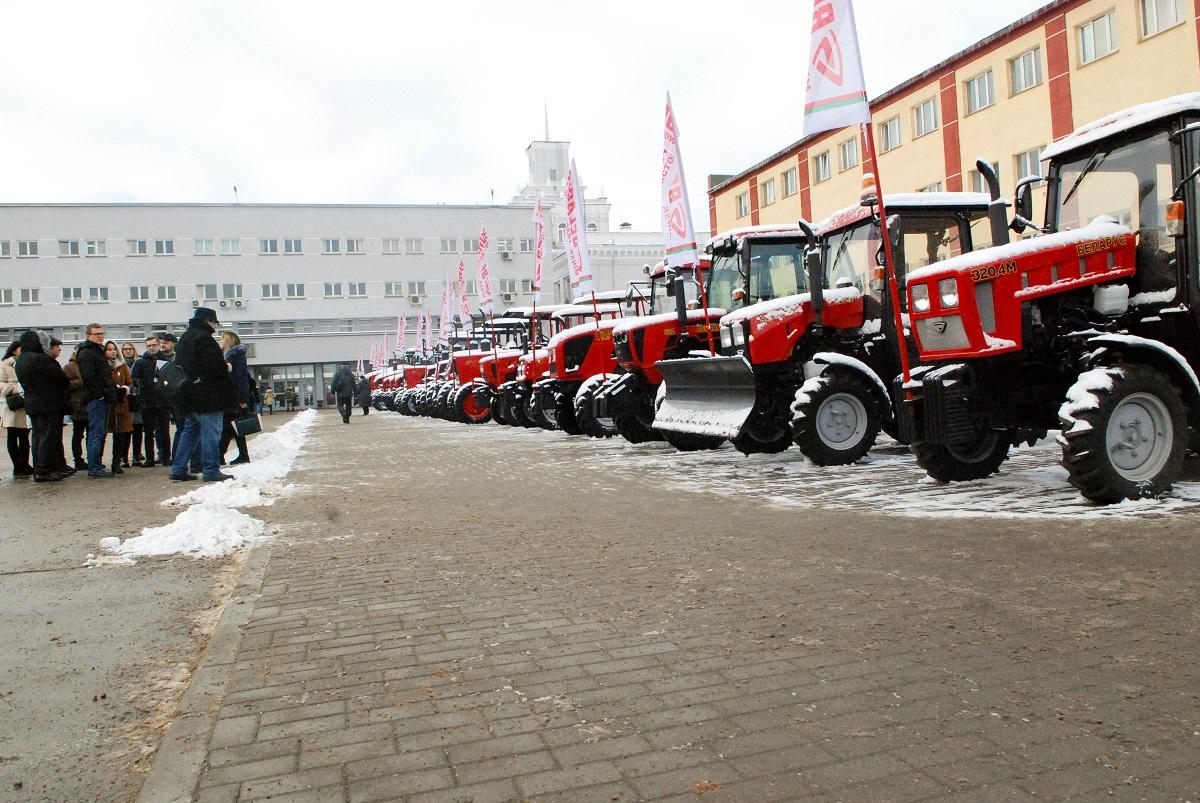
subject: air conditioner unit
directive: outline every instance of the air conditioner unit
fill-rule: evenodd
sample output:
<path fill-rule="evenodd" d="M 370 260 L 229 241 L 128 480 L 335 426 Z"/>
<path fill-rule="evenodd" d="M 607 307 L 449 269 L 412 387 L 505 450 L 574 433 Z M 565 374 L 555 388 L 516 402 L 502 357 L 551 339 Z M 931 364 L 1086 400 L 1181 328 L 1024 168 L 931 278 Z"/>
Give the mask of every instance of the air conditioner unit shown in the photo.
<path fill-rule="evenodd" d="M 243 308 L 248 306 L 248 301 L 244 299 L 235 299 L 233 303 L 235 307 L 239 308 Z"/>
<path fill-rule="evenodd" d="M 515 299 L 516 294 L 514 293 L 506 292 L 501 294 L 502 301 L 505 303 L 512 303 Z"/>
<path fill-rule="evenodd" d="M 422 303 L 423 297 L 417 294 L 412 294 L 414 295 L 410 295 L 410 304 L 415 305 L 419 305 Z"/>
<path fill-rule="evenodd" d="M 502 260 L 507 261 L 511 261 L 513 257 L 513 252 L 505 250 L 500 252 L 500 256 Z"/>
<path fill-rule="evenodd" d="M 199 308 L 201 305 L 201 301 L 198 299 L 193 299 L 192 302 L 192 307 L 195 308 Z"/>
<path fill-rule="evenodd" d="M 229 301 L 224 299 L 220 300 L 219 305 L 221 308 L 225 308 L 229 305 Z"/>

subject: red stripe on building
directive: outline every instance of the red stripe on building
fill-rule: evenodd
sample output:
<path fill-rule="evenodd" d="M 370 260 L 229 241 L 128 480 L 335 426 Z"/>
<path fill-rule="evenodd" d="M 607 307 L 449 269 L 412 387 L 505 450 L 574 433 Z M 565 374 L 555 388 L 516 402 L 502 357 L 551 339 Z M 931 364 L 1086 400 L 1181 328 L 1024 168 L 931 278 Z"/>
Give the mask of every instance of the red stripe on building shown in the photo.
<path fill-rule="evenodd" d="M 808 149 L 802 149 L 798 156 L 798 182 L 801 206 L 801 217 L 807 221 L 812 221 L 812 208 L 809 163 L 809 153 Z"/>
<path fill-rule="evenodd" d="M 1200 57 L 1200 0 L 1195 0 L 1194 4 L 1195 8 L 1198 51 L 1198 57 Z"/>
<path fill-rule="evenodd" d="M 717 232 L 716 230 L 717 224 L 716 201 L 715 196 L 709 195 L 709 229 L 712 235 L 716 236 Z"/>
<path fill-rule="evenodd" d="M 1049 21 L 1045 26 L 1047 69 L 1053 139 L 1057 139 L 1071 133 L 1074 129 L 1070 74 L 1070 62 L 1065 15 L 1061 15 Z"/>
<path fill-rule="evenodd" d="M 759 225 L 760 221 L 759 208 L 758 185 L 757 176 L 752 176 L 749 180 L 749 196 L 751 215 L 751 225 Z"/>
<path fill-rule="evenodd" d="M 946 179 L 945 190 L 959 193 L 963 188 L 961 168 L 962 163 L 958 111 L 956 74 L 952 72 L 941 77 L 939 84 L 941 101 L 944 160 L 944 167 Z"/>

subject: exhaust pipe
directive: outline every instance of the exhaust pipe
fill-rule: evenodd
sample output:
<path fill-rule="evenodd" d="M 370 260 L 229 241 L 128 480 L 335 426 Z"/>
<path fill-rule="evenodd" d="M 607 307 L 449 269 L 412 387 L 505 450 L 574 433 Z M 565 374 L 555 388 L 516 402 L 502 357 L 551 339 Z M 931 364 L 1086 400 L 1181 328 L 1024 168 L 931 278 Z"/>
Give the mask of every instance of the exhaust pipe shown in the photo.
<path fill-rule="evenodd" d="M 802 219 L 797 223 L 804 233 L 806 240 L 803 252 L 811 305 L 814 317 L 813 330 L 817 334 L 821 333 L 823 326 L 823 300 L 824 278 L 820 251 L 817 245 L 817 236 L 810 225 Z"/>
<path fill-rule="evenodd" d="M 1001 191 L 998 177 L 991 164 L 981 159 L 977 159 L 976 164 L 977 169 L 987 185 L 990 198 L 988 213 L 993 246 L 1007 244 L 1009 240 L 1009 223 L 1007 213 L 1007 204 L 1001 197 Z"/>

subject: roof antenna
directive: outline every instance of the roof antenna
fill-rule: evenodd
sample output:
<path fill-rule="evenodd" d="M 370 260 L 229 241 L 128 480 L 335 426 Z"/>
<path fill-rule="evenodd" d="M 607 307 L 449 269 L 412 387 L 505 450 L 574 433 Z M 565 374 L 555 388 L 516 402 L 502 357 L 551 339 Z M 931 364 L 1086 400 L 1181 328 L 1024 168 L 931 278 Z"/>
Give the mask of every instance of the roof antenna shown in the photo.
<path fill-rule="evenodd" d="M 240 204 L 240 201 L 238 197 L 238 189 L 236 185 L 233 185 L 233 191 L 235 198 L 235 204 Z"/>

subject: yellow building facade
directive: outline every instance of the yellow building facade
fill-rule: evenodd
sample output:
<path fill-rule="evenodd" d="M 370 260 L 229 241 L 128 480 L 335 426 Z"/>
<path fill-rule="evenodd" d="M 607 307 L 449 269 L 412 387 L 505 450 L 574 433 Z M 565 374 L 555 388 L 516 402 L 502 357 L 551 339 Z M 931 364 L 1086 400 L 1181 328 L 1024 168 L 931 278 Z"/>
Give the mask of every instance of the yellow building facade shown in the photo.
<path fill-rule="evenodd" d="M 1039 171 L 1040 149 L 1080 125 L 1129 106 L 1200 89 L 1200 0 L 1057 0 L 870 101 L 882 186 L 888 194 L 929 190 L 985 190 L 974 168 L 977 158 L 996 166 L 1004 192 L 1009 195 L 1017 180 Z M 807 137 L 733 177 L 710 177 L 709 203 L 710 225 L 714 233 L 741 226 L 792 222 L 802 218 L 813 222 L 858 200 L 864 172 L 874 172 L 865 137 L 857 126 Z"/>

